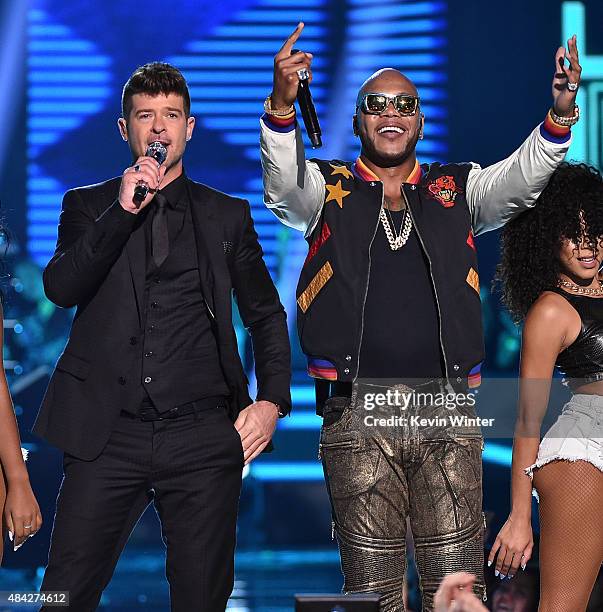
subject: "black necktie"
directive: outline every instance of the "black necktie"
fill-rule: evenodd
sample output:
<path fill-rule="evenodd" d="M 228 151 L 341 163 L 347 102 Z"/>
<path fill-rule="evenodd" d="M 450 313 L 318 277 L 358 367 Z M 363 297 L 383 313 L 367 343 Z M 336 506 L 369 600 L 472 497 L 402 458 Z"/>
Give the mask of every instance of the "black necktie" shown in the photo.
<path fill-rule="evenodd" d="M 169 252 L 169 239 L 167 217 L 166 208 L 167 200 L 162 193 L 157 192 L 154 197 L 156 208 L 152 222 L 152 256 L 158 268 L 167 257 Z"/>

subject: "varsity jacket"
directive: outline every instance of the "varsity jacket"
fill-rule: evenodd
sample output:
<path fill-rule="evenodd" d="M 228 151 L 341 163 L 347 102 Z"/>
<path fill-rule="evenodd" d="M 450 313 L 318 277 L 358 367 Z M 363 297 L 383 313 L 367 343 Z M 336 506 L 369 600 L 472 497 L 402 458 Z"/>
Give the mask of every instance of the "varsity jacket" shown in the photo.
<path fill-rule="evenodd" d="M 359 158 L 353 163 L 334 160 L 305 159 L 300 130 L 296 123 L 289 125 L 264 115 L 261 120 L 261 151 L 265 204 L 284 224 L 302 231 L 309 244 L 309 252 L 301 271 L 297 292 L 297 322 L 301 346 L 308 359 L 308 374 L 314 378 L 352 383 L 358 375 L 364 320 L 364 311 L 371 270 L 371 246 L 379 226 L 379 215 L 383 202 L 383 184 Z M 563 159 L 571 141 L 570 129 L 558 127 L 548 118 L 534 130 L 520 147 L 506 159 L 483 169 L 476 163 L 452 164 L 417 164 L 401 187 L 416 232 L 427 261 L 438 313 L 439 337 L 446 378 L 455 388 L 478 387 L 484 352 L 478 270 L 474 236 L 499 227 L 534 204 L 553 171 Z"/>

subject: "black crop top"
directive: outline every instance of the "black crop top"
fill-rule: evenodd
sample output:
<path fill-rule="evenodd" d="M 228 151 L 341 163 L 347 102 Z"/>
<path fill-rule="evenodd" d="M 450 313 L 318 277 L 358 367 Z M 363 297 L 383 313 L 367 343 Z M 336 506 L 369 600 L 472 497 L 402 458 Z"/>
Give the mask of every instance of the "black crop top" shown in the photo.
<path fill-rule="evenodd" d="M 572 387 L 596 381 L 603 380 L 603 298 L 595 298 L 570 294 L 560 288 L 550 289 L 565 298 L 576 310 L 580 316 L 582 322 L 581 329 L 575 341 L 558 355 L 556 365 L 566 378 L 566 382 Z"/>

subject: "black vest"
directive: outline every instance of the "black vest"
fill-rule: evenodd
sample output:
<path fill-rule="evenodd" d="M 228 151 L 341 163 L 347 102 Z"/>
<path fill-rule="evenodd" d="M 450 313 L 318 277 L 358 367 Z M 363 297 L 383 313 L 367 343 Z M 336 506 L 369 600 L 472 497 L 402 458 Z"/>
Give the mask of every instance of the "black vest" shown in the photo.
<path fill-rule="evenodd" d="M 297 323 L 301 346 L 308 359 L 308 372 L 313 378 L 351 382 L 357 377 L 363 330 L 363 318 L 370 273 L 370 248 L 379 226 L 379 214 L 383 200 L 383 187 L 381 181 L 364 179 L 351 162 L 313 160 L 320 168 L 327 185 L 324 205 L 319 221 L 308 238 L 309 252 L 302 269 L 297 289 Z M 465 195 L 466 183 L 471 164 L 433 164 L 420 166 L 422 173 L 416 184 L 405 183 L 402 187 L 419 241 L 427 259 L 438 312 L 440 344 L 446 375 L 455 388 L 479 386 L 479 371 L 484 352 L 477 260 L 472 231 L 471 218 Z"/>
<path fill-rule="evenodd" d="M 141 362 L 140 367 L 143 399 L 148 397 L 159 412 L 206 397 L 230 394 L 220 366 L 217 345 L 201 290 L 198 261 L 190 207 L 187 203 L 183 225 L 178 234 L 171 239 L 169 255 L 158 269 L 150 256 L 150 248 L 147 249 L 147 265 L 145 289 L 145 323 L 140 356 Z"/>

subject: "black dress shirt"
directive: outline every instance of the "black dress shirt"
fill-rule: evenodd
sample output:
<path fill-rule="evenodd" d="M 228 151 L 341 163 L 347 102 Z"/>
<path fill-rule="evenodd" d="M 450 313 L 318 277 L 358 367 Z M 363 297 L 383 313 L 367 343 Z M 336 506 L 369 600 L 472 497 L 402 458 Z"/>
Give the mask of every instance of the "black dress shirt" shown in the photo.
<path fill-rule="evenodd" d="M 144 221 L 146 242 L 146 274 L 143 317 L 144 329 L 140 339 L 141 351 L 141 405 L 153 404 L 160 413 L 195 400 L 216 396 L 228 396 L 229 392 L 220 366 L 217 345 L 210 317 L 201 291 L 197 251 L 184 172 L 161 191 L 167 201 L 166 209 L 170 249 L 166 260 L 158 268 L 151 255 L 152 221 L 155 208 L 151 202 L 149 211 Z M 133 406 L 130 411 L 136 412 L 140 406 Z"/>

